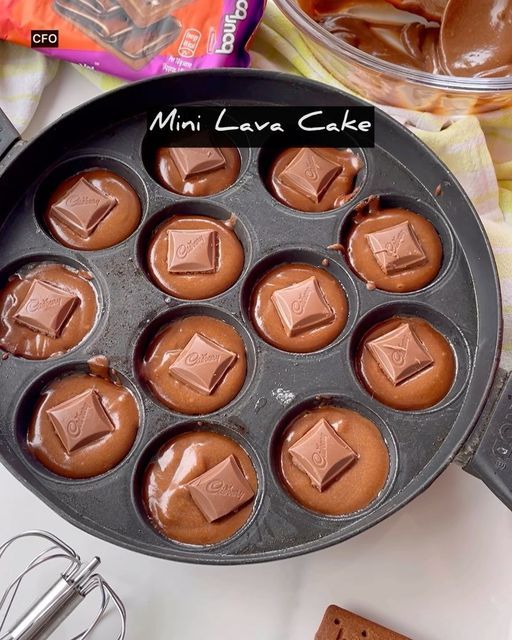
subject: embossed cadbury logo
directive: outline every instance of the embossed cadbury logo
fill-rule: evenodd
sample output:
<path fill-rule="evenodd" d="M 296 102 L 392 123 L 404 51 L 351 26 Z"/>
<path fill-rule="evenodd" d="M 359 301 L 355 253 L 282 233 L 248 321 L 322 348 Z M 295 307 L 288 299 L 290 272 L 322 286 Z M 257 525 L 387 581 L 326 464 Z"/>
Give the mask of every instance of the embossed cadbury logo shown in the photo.
<path fill-rule="evenodd" d="M 30 313 L 35 313 L 39 311 L 42 311 L 61 306 L 64 300 L 58 296 L 53 297 L 35 298 L 30 299 L 27 304 L 27 311 Z"/>
<path fill-rule="evenodd" d="M 206 491 L 209 493 L 225 497 L 232 497 L 239 500 L 242 500 L 244 495 L 242 490 L 233 488 L 235 487 L 228 482 L 218 479 L 213 479 L 206 484 Z"/>
<path fill-rule="evenodd" d="M 408 335 L 404 335 L 401 339 L 400 344 L 387 344 L 382 346 L 391 351 L 391 358 L 394 363 L 400 366 L 404 365 L 406 360 L 410 337 Z"/>
<path fill-rule="evenodd" d="M 81 408 L 74 416 L 66 425 L 66 430 L 71 437 L 75 438 L 81 434 L 89 409 L 88 405 L 83 405 Z"/>
<path fill-rule="evenodd" d="M 187 355 L 185 360 L 185 364 L 192 367 L 198 365 L 206 364 L 213 362 L 220 362 L 220 354 L 215 354 L 207 352 L 200 353 L 198 352 L 192 352 Z"/>
<path fill-rule="evenodd" d="M 81 206 L 91 206 L 89 205 L 99 206 L 100 202 L 100 197 L 93 197 L 85 195 L 70 195 L 66 200 L 66 206 L 70 207 Z"/>
<path fill-rule="evenodd" d="M 405 240 L 405 232 L 402 228 L 397 235 L 393 236 L 391 240 L 387 242 L 384 247 L 384 251 L 390 254 L 395 258 L 399 258 L 398 251 Z"/>
<path fill-rule="evenodd" d="M 194 239 L 181 244 L 177 247 L 176 254 L 178 258 L 182 259 L 186 257 L 198 247 L 199 245 L 204 243 L 204 236 L 202 235 Z"/>
<path fill-rule="evenodd" d="M 316 162 L 314 156 L 307 156 L 306 159 L 306 168 L 304 172 L 305 177 L 311 180 L 318 180 L 319 174 L 319 166 Z"/>
<path fill-rule="evenodd" d="M 327 465 L 327 442 L 326 437 L 324 433 L 320 433 L 320 437 L 318 442 L 316 444 L 316 449 L 313 453 L 311 458 L 313 463 L 316 467 L 320 469 L 324 469 Z"/>
<path fill-rule="evenodd" d="M 302 315 L 304 312 L 309 299 L 310 299 L 312 292 L 311 286 L 307 288 L 307 289 L 300 294 L 298 298 L 291 303 L 291 308 L 293 313 L 297 315 Z"/>

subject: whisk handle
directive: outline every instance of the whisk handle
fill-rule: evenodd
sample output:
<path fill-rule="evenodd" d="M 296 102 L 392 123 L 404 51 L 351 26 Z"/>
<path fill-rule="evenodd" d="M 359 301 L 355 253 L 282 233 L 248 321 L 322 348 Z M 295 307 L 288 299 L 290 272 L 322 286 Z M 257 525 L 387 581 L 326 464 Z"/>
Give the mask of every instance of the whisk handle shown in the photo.
<path fill-rule="evenodd" d="M 80 603 L 84 598 L 75 585 L 68 583 L 62 576 L 40 599 L 36 601 L 29 611 L 24 614 L 7 635 L 3 636 L 0 640 L 46 640 L 53 632 L 70 614 Z"/>

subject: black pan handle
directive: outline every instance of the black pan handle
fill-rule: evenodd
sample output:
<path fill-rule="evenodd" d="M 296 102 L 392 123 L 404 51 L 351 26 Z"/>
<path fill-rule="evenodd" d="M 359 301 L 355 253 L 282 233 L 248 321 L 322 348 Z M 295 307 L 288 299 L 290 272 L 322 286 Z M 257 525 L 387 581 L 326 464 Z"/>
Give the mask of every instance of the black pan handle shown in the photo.
<path fill-rule="evenodd" d="M 0 161 L 13 145 L 20 137 L 18 132 L 14 126 L 2 110 L 0 108 Z"/>
<path fill-rule="evenodd" d="M 500 369 L 487 405 L 472 435 L 458 457 L 457 462 L 463 466 L 464 470 L 483 481 L 490 489 L 508 508 L 512 510 L 512 375 Z"/>

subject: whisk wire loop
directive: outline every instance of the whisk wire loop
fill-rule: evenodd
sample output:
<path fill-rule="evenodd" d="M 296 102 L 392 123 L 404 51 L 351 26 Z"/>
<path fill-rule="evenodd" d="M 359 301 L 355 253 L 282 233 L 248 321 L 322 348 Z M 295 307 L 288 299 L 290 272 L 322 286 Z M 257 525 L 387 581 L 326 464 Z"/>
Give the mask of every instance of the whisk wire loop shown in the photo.
<path fill-rule="evenodd" d="M 0 546 L 0 562 L 8 550 L 17 542 L 28 539 L 44 540 L 49 546 L 38 553 L 14 579 L 9 583 L 0 599 L 0 640 L 45 640 L 51 636 L 55 630 L 91 592 L 98 590 L 100 594 L 99 608 L 89 626 L 70 640 L 88 640 L 110 608 L 111 603 L 120 620 L 120 631 L 115 640 L 123 640 L 126 632 L 126 612 L 123 604 L 113 589 L 95 570 L 101 562 L 100 558 L 94 557 L 87 563 L 83 563 L 77 553 L 68 545 L 52 534 L 44 531 L 32 530 L 13 537 Z M 58 578 L 40 598 L 30 606 L 11 628 L 9 632 L 4 633 L 14 601 L 19 594 L 22 583 L 28 575 L 38 568 L 53 560 L 68 560 L 68 566 L 60 572 Z"/>

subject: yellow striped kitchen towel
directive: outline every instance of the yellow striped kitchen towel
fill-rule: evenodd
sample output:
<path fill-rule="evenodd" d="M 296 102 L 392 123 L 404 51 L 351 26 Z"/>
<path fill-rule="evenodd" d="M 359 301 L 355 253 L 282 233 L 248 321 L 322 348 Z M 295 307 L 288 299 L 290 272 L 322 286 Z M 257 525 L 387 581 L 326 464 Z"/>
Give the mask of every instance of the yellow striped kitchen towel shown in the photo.
<path fill-rule="evenodd" d="M 44 88 L 53 79 L 58 66 L 58 62 L 30 49 L 0 41 L 0 107 L 8 116 L 19 131 L 23 132 L 30 122 L 38 104 Z"/>

